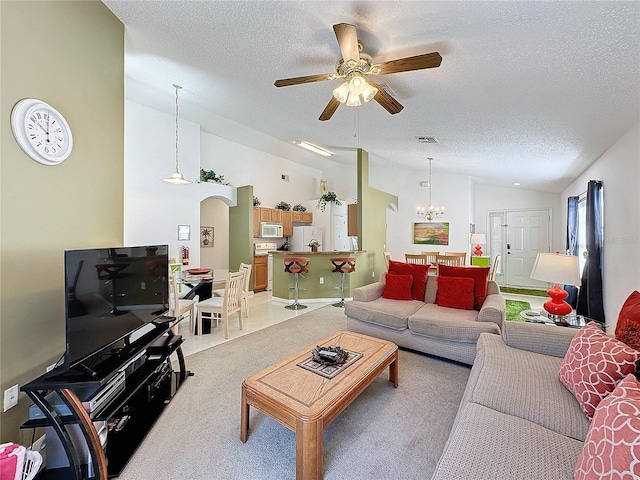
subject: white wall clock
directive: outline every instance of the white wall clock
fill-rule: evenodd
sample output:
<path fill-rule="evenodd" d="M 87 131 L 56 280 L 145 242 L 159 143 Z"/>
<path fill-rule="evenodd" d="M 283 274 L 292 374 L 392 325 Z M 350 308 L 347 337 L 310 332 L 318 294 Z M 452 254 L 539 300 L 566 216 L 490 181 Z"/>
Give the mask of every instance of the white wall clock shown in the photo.
<path fill-rule="evenodd" d="M 71 130 L 67 122 L 60 112 L 45 102 L 37 99 L 23 99 L 14 106 L 11 115 L 11 126 L 15 139 L 24 152 L 36 161 L 45 165 L 56 165 L 64 161 L 70 155 L 73 145 L 73 140 Z"/>

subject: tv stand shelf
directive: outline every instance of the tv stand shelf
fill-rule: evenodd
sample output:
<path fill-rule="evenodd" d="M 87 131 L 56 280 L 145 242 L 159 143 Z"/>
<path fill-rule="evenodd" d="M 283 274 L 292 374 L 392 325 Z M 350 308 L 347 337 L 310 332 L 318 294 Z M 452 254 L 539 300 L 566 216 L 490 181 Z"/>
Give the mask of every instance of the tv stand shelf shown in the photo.
<path fill-rule="evenodd" d="M 36 478 L 40 480 L 78 480 L 93 479 L 104 480 L 118 476 L 124 467 L 184 380 L 192 374 L 186 368 L 181 346 L 184 341 L 181 336 L 174 335 L 170 328 L 176 323 L 158 322 L 152 329 L 114 354 L 103 356 L 103 360 L 92 362 L 89 368 L 78 368 L 63 372 L 52 371 L 21 387 L 45 416 L 44 418 L 32 419 L 24 423 L 21 428 L 51 427 L 58 437 L 67 457 L 70 466 L 43 470 Z M 87 400 L 81 392 L 94 392 L 90 396 L 108 387 L 120 370 L 126 372 L 123 389 L 89 413 L 81 403 Z M 106 444 L 104 448 L 93 422 L 106 422 L 108 431 Z M 179 369 L 174 372 L 169 358 L 173 353 L 177 354 Z M 80 448 L 77 440 L 70 432 L 74 429 L 81 431 Z M 55 392 L 60 400 L 52 400 L 51 392 Z"/>

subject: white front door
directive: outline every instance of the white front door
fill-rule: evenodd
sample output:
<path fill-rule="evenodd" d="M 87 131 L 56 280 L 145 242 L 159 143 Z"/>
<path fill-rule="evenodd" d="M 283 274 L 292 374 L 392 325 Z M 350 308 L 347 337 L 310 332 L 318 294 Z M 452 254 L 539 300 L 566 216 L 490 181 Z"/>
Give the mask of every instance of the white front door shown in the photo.
<path fill-rule="evenodd" d="M 550 225 L 551 219 L 550 210 L 525 210 L 523 211 L 506 211 L 506 255 L 502 256 L 505 263 L 504 276 L 504 285 L 514 286 L 546 288 L 548 284 L 530 278 L 530 274 L 538 252 L 550 252 Z"/>

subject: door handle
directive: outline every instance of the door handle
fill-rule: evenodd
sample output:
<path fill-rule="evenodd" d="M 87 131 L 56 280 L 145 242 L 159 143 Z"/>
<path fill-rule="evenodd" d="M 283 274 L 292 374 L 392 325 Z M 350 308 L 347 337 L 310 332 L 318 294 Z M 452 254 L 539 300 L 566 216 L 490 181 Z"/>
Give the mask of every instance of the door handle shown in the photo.
<path fill-rule="evenodd" d="M 511 254 L 510 249 L 511 248 L 509 243 L 508 242 L 506 246 L 507 250 L 507 254 Z"/>

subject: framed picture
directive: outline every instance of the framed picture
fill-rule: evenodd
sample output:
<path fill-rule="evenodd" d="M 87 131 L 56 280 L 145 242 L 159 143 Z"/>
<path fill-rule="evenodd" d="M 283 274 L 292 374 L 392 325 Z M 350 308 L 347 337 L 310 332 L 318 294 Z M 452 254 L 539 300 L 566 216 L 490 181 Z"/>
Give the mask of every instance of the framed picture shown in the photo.
<path fill-rule="evenodd" d="M 449 222 L 414 222 L 413 227 L 413 244 L 438 245 L 449 245 Z"/>
<path fill-rule="evenodd" d="M 214 247 L 214 227 L 208 226 L 200 226 L 200 247 Z"/>
<path fill-rule="evenodd" d="M 178 240 L 181 241 L 190 240 L 190 226 L 188 225 L 178 225 Z"/>

